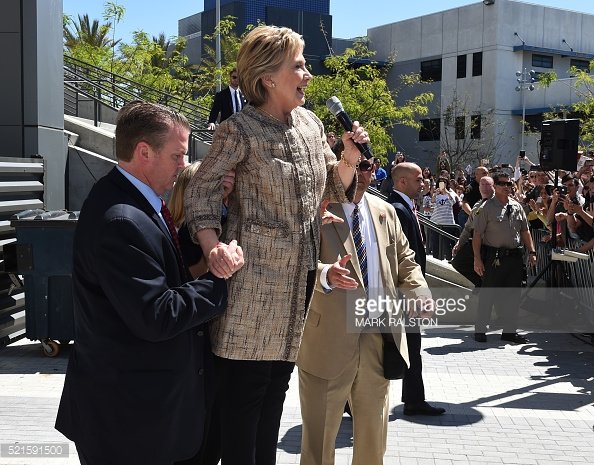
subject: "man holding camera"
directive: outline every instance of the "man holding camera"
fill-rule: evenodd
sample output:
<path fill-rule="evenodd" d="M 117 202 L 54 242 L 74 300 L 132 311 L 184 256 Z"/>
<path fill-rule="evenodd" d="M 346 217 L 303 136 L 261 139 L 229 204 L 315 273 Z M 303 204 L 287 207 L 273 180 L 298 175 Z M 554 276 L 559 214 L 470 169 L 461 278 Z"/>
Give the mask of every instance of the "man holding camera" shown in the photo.
<path fill-rule="evenodd" d="M 536 263 L 536 253 L 529 229 L 526 215 L 521 205 L 510 197 L 513 184 L 508 174 L 498 173 L 493 175 L 495 195 L 484 203 L 482 208 L 475 214 L 473 236 L 474 270 L 482 279 L 482 287 L 479 297 L 479 305 L 475 327 L 475 341 L 486 342 L 486 329 L 493 305 L 498 315 L 503 321 L 503 332 L 500 340 L 516 343 L 526 343 L 527 339 L 516 332 L 517 324 L 518 305 L 520 298 L 523 275 L 523 243 L 529 253 L 529 264 L 533 267 Z"/>

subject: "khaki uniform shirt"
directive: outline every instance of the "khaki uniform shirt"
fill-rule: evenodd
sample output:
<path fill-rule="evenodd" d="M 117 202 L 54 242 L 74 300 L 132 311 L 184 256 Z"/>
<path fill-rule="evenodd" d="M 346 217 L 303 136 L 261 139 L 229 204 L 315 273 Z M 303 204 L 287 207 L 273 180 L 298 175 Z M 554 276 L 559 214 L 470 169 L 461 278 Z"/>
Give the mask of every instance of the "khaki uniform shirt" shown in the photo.
<path fill-rule="evenodd" d="M 521 245 L 521 241 L 520 232 L 528 230 L 528 223 L 526 215 L 521 205 L 516 201 L 510 198 L 507 204 L 503 204 L 494 196 L 483 203 L 481 208 L 475 213 L 473 223 L 474 231 L 480 233 L 482 244 L 497 248 L 515 249 Z"/>
<path fill-rule="evenodd" d="M 474 221 L 474 217 L 476 213 L 481 207 L 486 200 L 487 199 L 481 199 L 476 202 L 472 208 L 471 214 L 468 218 L 460 235 L 458 242 L 461 248 L 467 241 L 472 240 L 472 236 Z"/>

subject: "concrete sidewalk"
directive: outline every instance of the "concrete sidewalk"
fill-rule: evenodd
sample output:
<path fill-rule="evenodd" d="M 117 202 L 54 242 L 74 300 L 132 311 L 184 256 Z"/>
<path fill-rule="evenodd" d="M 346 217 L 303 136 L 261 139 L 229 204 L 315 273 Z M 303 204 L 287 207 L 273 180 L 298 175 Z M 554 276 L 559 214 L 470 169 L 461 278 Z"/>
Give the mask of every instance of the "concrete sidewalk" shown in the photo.
<path fill-rule="evenodd" d="M 424 378 L 428 401 L 448 409 L 442 417 L 403 417 L 400 399 L 401 381 L 393 381 L 391 387 L 391 409 L 386 465 L 536 464 L 585 464 L 594 461 L 594 347 L 566 334 L 530 335 L 531 343 L 523 346 L 503 345 L 497 335 L 491 335 L 487 344 L 475 343 L 471 327 L 453 330 L 450 334 L 427 334 L 424 338 Z M 55 360 L 42 356 L 39 343 L 24 340 L 0 350 L 0 443 L 54 443 L 67 442 L 53 427 L 67 362 L 68 348 Z M 278 445 L 278 465 L 299 463 L 301 425 L 296 370 L 285 405 Z M 350 419 L 345 416 L 337 442 L 336 465 L 350 464 L 352 452 L 352 431 Z M 79 463 L 74 446 L 71 442 L 69 458 L 8 458 L 0 455 L 0 464 L 58 465 Z"/>

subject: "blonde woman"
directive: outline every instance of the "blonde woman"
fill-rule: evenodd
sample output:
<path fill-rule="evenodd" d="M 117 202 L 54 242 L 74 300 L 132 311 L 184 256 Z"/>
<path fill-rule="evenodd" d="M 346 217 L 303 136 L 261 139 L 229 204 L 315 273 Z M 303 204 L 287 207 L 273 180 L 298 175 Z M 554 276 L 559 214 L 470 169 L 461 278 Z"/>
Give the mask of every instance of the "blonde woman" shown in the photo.
<path fill-rule="evenodd" d="M 246 36 L 238 52 L 237 65 L 241 89 L 250 104 L 218 126 L 210 150 L 186 191 L 186 219 L 194 241 L 200 243 L 211 270 L 216 276 L 228 278 L 229 300 L 226 314 L 211 325 L 211 339 L 221 383 L 222 464 L 269 465 L 276 463 L 276 449 L 283 404 L 301 340 L 305 317 L 316 278 L 321 219 L 320 206 L 324 198 L 334 202 L 350 202 L 355 192 L 356 169 L 360 154 L 353 142 L 369 143 L 368 134 L 355 122 L 351 131 L 342 134 L 344 149 L 339 163 L 328 144 L 322 123 L 313 113 L 302 107 L 305 101 L 305 89 L 312 78 L 303 56 L 304 44 L 302 37 L 290 29 L 271 26 L 258 26 Z M 220 221 L 221 185 L 223 175 L 230 169 L 236 169 L 235 188 L 229 199 L 229 216 L 223 232 Z M 233 246 L 225 243 L 236 239 L 244 252 L 245 266 L 238 270 L 233 257 Z"/>

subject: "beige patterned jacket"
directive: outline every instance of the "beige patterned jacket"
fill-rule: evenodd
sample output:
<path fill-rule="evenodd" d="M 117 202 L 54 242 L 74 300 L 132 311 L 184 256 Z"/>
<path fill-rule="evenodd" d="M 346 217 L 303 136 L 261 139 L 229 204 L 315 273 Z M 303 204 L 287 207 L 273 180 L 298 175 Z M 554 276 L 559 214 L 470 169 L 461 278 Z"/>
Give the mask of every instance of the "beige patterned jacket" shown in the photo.
<path fill-rule="evenodd" d="M 320 220 L 319 207 L 323 196 L 333 202 L 348 202 L 338 174 L 336 158 L 326 142 L 322 123 L 313 113 L 300 107 L 292 111 L 287 126 L 249 105 L 243 111 L 224 121 L 215 132 L 212 146 L 185 193 L 186 219 L 193 238 L 199 229 L 212 228 L 221 232 L 222 177 L 231 169 L 236 169 L 235 188 L 230 198 L 228 218 L 220 240 L 227 242 L 236 239 L 244 252 L 245 266 L 228 281 L 229 299 L 226 313 L 212 324 L 211 337 L 214 354 L 225 358 L 245 360 L 272 360 L 295 361 L 301 340 L 305 314 L 305 290 L 308 270 L 315 270 L 319 251 Z M 349 189 L 350 198 L 355 189 Z"/>

